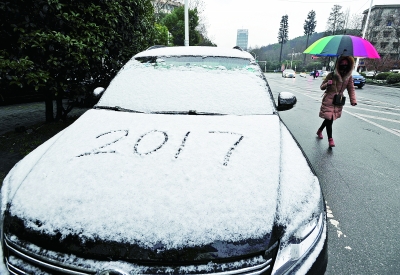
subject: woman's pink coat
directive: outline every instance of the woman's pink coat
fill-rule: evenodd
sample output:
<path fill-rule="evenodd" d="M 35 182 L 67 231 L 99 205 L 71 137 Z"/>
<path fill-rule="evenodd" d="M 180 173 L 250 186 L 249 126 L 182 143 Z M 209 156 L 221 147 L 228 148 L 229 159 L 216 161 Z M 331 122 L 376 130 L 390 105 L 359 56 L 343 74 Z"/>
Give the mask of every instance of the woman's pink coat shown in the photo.
<path fill-rule="evenodd" d="M 343 106 L 339 106 L 333 105 L 333 99 L 335 94 L 339 94 L 343 95 L 344 90 L 347 89 L 349 97 L 346 99 L 346 104 L 349 104 L 349 98 L 351 104 L 357 104 L 355 90 L 352 77 L 352 72 L 354 65 L 354 59 L 350 58 L 349 70 L 342 78 L 340 75 L 336 67 L 335 72 L 329 73 L 320 86 L 321 90 L 326 90 L 323 96 L 322 102 L 319 114 L 320 117 L 324 119 L 331 119 L 335 120 L 341 117 Z M 332 79 L 332 85 L 327 85 L 328 79 Z"/>

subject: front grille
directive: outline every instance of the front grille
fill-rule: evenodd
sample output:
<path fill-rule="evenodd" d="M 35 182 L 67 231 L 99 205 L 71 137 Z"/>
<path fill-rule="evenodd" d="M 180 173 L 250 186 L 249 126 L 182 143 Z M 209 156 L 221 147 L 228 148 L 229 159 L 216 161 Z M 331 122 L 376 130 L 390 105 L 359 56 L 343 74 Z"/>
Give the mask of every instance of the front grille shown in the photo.
<path fill-rule="evenodd" d="M 95 270 L 86 269 L 77 267 L 60 262 L 47 257 L 42 256 L 22 247 L 11 241 L 4 235 L 3 249 L 7 267 L 11 274 L 64 274 L 85 275 L 96 274 Z"/>
<path fill-rule="evenodd" d="M 126 274 L 144 274 L 148 275 L 153 274 L 206 274 L 229 275 L 242 275 L 246 274 L 253 275 L 270 274 L 272 269 L 272 259 L 265 260 L 260 256 L 244 260 L 229 263 L 209 263 L 206 265 L 174 266 L 142 266 L 131 263 L 123 262 L 109 262 L 78 258 L 72 255 L 68 255 L 50 251 L 43 250 L 35 245 L 23 243 L 19 241 L 13 241 L 17 237 L 11 238 L 4 235 L 3 246 L 5 261 L 10 274 L 17 275 L 33 274 L 38 275 L 50 274 L 61 275 L 65 274 L 74 275 L 85 275 L 98 274 L 103 270 L 114 269 L 109 266 L 116 266 L 115 269 L 125 270 Z M 237 266 L 237 269 L 232 268 Z"/>

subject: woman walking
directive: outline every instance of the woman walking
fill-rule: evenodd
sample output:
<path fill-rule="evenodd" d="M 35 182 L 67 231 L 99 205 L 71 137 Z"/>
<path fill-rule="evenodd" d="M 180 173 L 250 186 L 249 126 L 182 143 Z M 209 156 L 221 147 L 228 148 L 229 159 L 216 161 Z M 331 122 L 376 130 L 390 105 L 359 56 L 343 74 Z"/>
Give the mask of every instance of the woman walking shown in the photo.
<path fill-rule="evenodd" d="M 347 89 L 349 96 L 351 105 L 353 106 L 357 105 L 356 96 L 352 76 L 352 71 L 354 67 L 354 59 L 349 56 L 341 56 L 338 61 L 334 72 L 329 73 L 320 86 L 321 90 L 325 90 L 323 97 L 319 115 L 324 120 L 317 132 L 317 136 L 321 139 L 323 138 L 322 132 L 325 127 L 327 132 L 329 147 L 331 148 L 335 146 L 332 136 L 332 125 L 334 120 L 341 117 L 343 106 L 335 105 L 333 103 L 335 94 L 343 95 L 344 90 Z"/>

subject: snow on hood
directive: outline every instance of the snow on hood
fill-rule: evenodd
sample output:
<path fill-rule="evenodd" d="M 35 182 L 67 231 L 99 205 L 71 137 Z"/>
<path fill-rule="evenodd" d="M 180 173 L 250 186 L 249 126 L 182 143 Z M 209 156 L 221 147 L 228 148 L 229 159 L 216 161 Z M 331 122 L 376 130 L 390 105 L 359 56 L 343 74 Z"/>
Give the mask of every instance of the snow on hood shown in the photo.
<path fill-rule="evenodd" d="M 11 201 L 10 213 L 25 219 L 27 227 L 52 235 L 57 231 L 66 236 L 70 234 L 78 235 L 83 239 L 100 239 L 121 242 L 134 242 L 145 248 L 161 243 L 167 248 L 208 244 L 216 240 L 225 241 L 238 241 L 250 238 L 259 238 L 271 232 L 276 210 L 280 171 L 280 121 L 278 115 L 248 116 L 200 116 L 176 115 L 137 114 L 104 110 L 89 110 L 71 126 L 39 147 L 16 165 L 5 179 L 2 191 L 2 208 L 3 212 L 7 201 Z"/>
<path fill-rule="evenodd" d="M 309 166 L 306 158 L 293 137 L 285 125 L 281 123 L 281 166 L 278 209 L 277 218 L 277 223 L 285 227 L 285 235 L 281 241 L 284 241 L 293 236 L 298 228 L 306 223 L 313 217 L 318 216 L 323 211 L 322 198 L 322 194 L 318 178 L 312 171 Z"/>

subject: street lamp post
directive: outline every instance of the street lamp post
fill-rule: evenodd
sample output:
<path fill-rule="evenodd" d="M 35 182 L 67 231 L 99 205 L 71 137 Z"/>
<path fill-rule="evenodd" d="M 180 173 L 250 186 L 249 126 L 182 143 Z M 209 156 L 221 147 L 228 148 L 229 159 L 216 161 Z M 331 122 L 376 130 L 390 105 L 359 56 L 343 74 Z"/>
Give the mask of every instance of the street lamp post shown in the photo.
<path fill-rule="evenodd" d="M 292 48 L 292 54 L 291 65 L 291 69 L 293 69 L 292 65 L 293 61 L 294 48 Z"/>
<path fill-rule="evenodd" d="M 184 5 L 184 12 L 185 30 L 185 37 L 184 44 L 185 46 L 189 46 L 189 23 L 188 6 L 188 0 L 185 0 Z"/>

